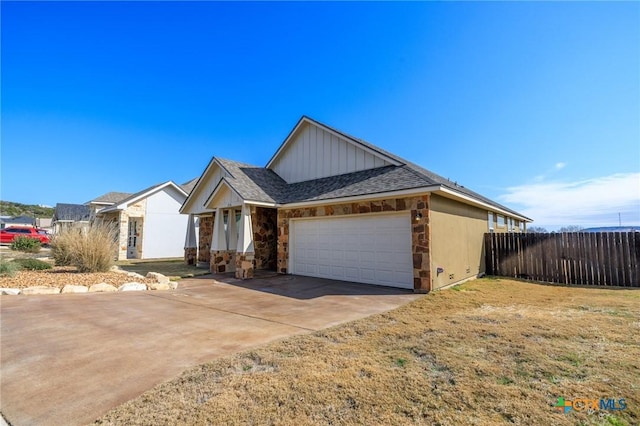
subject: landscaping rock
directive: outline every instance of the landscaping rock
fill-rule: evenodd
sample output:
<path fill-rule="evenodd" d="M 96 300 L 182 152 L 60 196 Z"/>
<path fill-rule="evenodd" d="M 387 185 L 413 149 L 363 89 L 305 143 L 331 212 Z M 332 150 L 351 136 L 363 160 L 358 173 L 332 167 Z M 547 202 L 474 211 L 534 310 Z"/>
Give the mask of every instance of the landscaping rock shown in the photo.
<path fill-rule="evenodd" d="M 61 293 L 86 293 L 89 291 L 88 287 L 82 285 L 78 285 L 66 284 L 62 289 Z"/>
<path fill-rule="evenodd" d="M 149 290 L 167 290 L 171 289 L 169 283 L 164 283 L 157 282 L 159 283 L 152 283 L 147 285 Z"/>
<path fill-rule="evenodd" d="M 19 295 L 21 292 L 21 290 L 16 288 L 0 288 L 0 294 L 3 295 Z"/>
<path fill-rule="evenodd" d="M 143 291 L 147 289 L 147 287 L 145 284 L 134 282 L 129 282 L 131 283 L 126 283 L 118 287 L 118 291 Z"/>
<path fill-rule="evenodd" d="M 60 293 L 60 289 L 55 287 L 39 286 L 33 286 L 35 287 L 30 287 L 22 289 L 22 294 L 27 295 L 52 294 L 58 294 Z"/>
<path fill-rule="evenodd" d="M 115 286 L 105 283 L 98 283 L 100 284 L 96 284 L 89 287 L 89 292 L 114 292 L 118 290 Z"/>
<path fill-rule="evenodd" d="M 122 271 L 118 265 L 114 265 L 110 267 L 109 272 L 125 272 L 127 271 Z"/>
<path fill-rule="evenodd" d="M 170 281 L 169 284 L 170 288 L 173 290 L 177 289 L 178 287 L 178 282 L 176 281 Z"/>
<path fill-rule="evenodd" d="M 140 274 L 133 272 L 126 272 L 126 275 L 133 278 L 140 279 L 144 279 L 145 277 Z"/>
<path fill-rule="evenodd" d="M 155 272 L 148 272 L 145 278 L 149 278 L 154 279 L 159 283 L 169 284 L 170 280 L 168 277 L 162 274 Z"/>

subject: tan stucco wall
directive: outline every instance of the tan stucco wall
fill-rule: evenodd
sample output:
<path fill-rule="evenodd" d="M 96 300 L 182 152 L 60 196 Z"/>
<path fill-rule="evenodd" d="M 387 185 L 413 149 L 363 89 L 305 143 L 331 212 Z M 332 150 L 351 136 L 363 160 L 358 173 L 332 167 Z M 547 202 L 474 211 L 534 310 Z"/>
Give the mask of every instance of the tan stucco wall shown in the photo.
<path fill-rule="evenodd" d="M 488 223 L 487 211 L 451 200 L 437 195 L 431 195 L 431 265 L 433 288 L 436 289 L 477 275 L 485 270 L 484 259 L 484 235 L 487 231 Z M 438 268 L 443 268 L 443 272 L 438 273 Z"/>

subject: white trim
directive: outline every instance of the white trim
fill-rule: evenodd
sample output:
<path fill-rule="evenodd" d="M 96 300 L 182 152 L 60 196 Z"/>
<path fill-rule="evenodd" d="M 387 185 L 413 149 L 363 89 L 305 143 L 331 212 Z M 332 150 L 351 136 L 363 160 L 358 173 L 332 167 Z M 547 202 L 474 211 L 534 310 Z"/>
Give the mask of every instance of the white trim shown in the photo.
<path fill-rule="evenodd" d="M 209 171 L 209 170 L 216 162 L 221 169 L 221 164 L 217 163 L 217 159 L 213 156 L 203 172 L 198 179 L 194 187 L 188 195 L 179 210 L 180 213 L 184 214 L 188 203 L 196 197 L 192 197 L 197 191 L 201 184 L 204 178 Z"/>
<path fill-rule="evenodd" d="M 383 153 L 369 147 L 353 138 L 329 128 L 322 124 L 305 116 L 303 116 L 296 125 L 266 165 L 265 168 L 270 168 L 277 159 L 283 153 L 294 138 L 294 136 L 302 125 L 304 122 L 314 126 L 318 127 L 327 132 L 354 145 L 375 156 L 379 157 L 395 166 L 399 166 L 405 164 Z"/>
<path fill-rule="evenodd" d="M 462 200 L 468 204 L 470 204 L 482 207 L 488 211 L 498 212 L 503 214 L 506 216 L 517 218 L 525 222 L 532 222 L 532 219 L 517 214 L 500 208 L 494 205 L 486 203 L 452 190 L 443 186 L 442 185 L 437 193 L 448 198 L 455 198 L 459 200 Z"/>
<path fill-rule="evenodd" d="M 105 208 L 100 210 L 96 212 L 96 215 L 100 215 L 106 213 L 126 210 L 129 206 L 129 205 L 134 203 L 166 188 L 169 186 L 172 186 L 179 191 L 179 193 L 186 197 L 189 195 L 179 186 L 172 181 L 168 181 L 166 182 L 155 186 L 133 197 L 125 199 L 118 203 L 110 207 Z"/>
<path fill-rule="evenodd" d="M 259 206 L 264 207 L 268 207 L 277 208 L 283 206 L 276 203 L 272 203 L 266 202 L 247 200 L 243 200 L 245 204 Z"/>
<path fill-rule="evenodd" d="M 243 198 L 231 185 L 227 180 L 226 176 L 222 177 L 212 192 L 207 198 L 202 206 L 208 209 L 213 209 L 209 205 L 215 196 L 222 186 L 223 183 L 226 186 L 242 200 Z M 225 207 L 233 207 L 231 206 L 222 206 Z M 239 204 L 235 206 L 242 206 Z"/>
<path fill-rule="evenodd" d="M 286 209 L 318 205 L 335 204 L 341 204 L 360 201 L 404 197 L 404 196 L 424 194 L 436 191 L 440 189 L 440 185 L 434 185 L 432 186 L 428 186 L 405 190 L 385 192 L 364 195 L 335 198 L 294 203 L 284 204 L 279 204 L 278 207 Z"/>

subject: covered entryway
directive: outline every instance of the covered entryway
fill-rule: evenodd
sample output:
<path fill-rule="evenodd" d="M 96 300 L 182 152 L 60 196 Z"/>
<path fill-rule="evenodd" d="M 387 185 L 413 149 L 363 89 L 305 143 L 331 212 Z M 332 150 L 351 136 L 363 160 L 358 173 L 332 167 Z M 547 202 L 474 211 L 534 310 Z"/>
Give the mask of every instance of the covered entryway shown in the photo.
<path fill-rule="evenodd" d="M 357 215 L 346 217 L 337 217 L 313 219 L 297 219 L 291 221 L 291 273 L 300 275 L 411 289 L 414 289 L 413 276 L 411 224 L 409 212 L 391 214 Z"/>

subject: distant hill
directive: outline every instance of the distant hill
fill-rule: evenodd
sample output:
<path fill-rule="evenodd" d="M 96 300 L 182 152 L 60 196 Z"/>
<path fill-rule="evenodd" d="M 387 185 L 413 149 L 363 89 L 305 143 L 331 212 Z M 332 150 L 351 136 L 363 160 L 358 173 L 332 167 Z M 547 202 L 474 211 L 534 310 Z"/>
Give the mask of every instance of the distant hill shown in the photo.
<path fill-rule="evenodd" d="M 31 216 L 35 215 L 38 218 L 52 218 L 54 209 L 51 207 L 44 207 L 37 205 L 24 204 L 7 201 L 0 201 L 0 215 L 5 216 L 11 216 L 13 217 L 22 215 Z"/>

